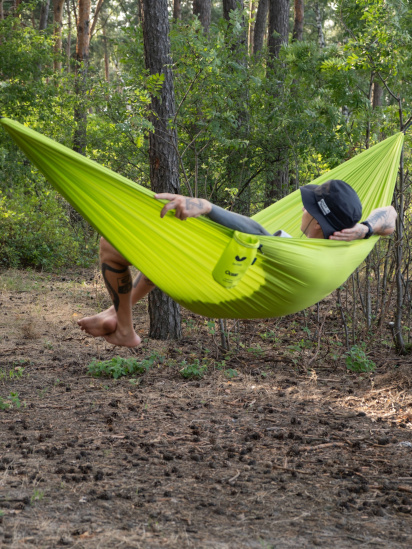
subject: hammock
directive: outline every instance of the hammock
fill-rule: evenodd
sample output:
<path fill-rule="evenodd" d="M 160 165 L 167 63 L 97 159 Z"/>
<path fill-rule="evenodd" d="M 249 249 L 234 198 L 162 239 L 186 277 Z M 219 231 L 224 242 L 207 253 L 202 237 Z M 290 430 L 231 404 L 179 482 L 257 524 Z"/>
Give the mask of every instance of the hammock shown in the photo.
<path fill-rule="evenodd" d="M 159 215 L 163 204 L 153 198 L 153 192 L 14 121 L 2 117 L 0 121 L 16 143 L 51 183 L 72 205 L 86 219 L 132 264 L 140 270 L 162 290 L 183 306 L 198 314 L 214 318 L 268 318 L 294 313 L 318 302 L 342 284 L 367 256 L 377 241 L 377 237 L 350 243 L 301 237 L 300 226 L 302 210 L 300 191 L 296 191 L 254 216 L 270 232 L 280 229 L 287 231 L 294 238 L 260 237 L 261 248 L 256 260 L 235 288 L 227 290 L 213 279 L 212 272 L 233 234 L 233 230 L 219 225 L 205 217 L 191 218 L 184 222 L 177 220 L 170 211 L 163 220 Z M 389 205 L 393 194 L 404 134 L 398 133 L 316 179 L 313 183 L 320 184 L 330 179 L 343 179 L 357 191 L 363 205 L 363 220 L 375 208 Z"/>

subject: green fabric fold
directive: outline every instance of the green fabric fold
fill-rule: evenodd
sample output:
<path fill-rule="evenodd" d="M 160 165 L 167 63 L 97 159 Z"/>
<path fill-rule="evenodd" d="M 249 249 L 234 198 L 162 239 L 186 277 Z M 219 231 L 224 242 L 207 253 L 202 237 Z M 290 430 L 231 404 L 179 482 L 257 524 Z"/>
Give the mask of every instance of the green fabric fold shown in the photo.
<path fill-rule="evenodd" d="M 281 316 L 301 310 L 319 301 L 343 283 L 369 253 L 378 239 L 374 237 L 368 240 L 347 243 L 301 237 L 300 228 L 302 204 L 298 190 L 253 217 L 271 232 L 282 228 L 294 238 L 260 237 L 261 247 L 256 260 L 236 287 L 227 290 L 213 279 L 212 273 L 235 231 L 221 226 L 206 218 L 191 218 L 184 222 L 177 220 L 171 211 L 162 220 L 159 215 L 163 204 L 153 198 L 154 193 L 69 149 L 14 121 L 2 117 L 0 122 L 17 144 L 48 180 L 115 248 L 165 292 L 186 308 L 204 316 L 220 318 L 260 318 Z M 393 194 L 404 135 L 399 133 L 360 154 L 312 182 L 318 185 L 330 179 L 343 179 L 357 191 L 363 205 L 363 220 L 374 208 L 389 205 Z"/>

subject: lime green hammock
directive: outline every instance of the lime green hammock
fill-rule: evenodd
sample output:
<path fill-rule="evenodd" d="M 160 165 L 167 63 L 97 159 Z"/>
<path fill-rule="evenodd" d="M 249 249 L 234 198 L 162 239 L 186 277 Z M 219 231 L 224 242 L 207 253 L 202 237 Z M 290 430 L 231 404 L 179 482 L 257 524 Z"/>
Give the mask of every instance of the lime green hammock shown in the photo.
<path fill-rule="evenodd" d="M 235 288 L 227 290 L 213 279 L 212 272 L 233 234 L 233 230 L 221 226 L 206 218 L 191 218 L 184 222 L 177 220 L 171 212 L 162 220 L 159 215 L 163 204 L 153 198 L 154 193 L 16 122 L 2 117 L 0 121 L 17 144 L 57 190 L 121 253 L 160 288 L 183 306 L 198 314 L 216 318 L 260 318 L 281 316 L 299 311 L 321 300 L 344 282 L 369 254 L 378 238 L 349 243 L 301 237 L 300 226 L 302 210 L 300 191 L 296 191 L 253 217 L 271 232 L 280 229 L 287 231 L 294 238 L 260 237 L 261 249 L 256 260 Z M 357 191 L 363 205 L 364 220 L 374 208 L 390 205 L 393 194 L 404 134 L 398 133 L 316 179 L 313 183 L 320 184 L 332 178 L 345 180 Z"/>

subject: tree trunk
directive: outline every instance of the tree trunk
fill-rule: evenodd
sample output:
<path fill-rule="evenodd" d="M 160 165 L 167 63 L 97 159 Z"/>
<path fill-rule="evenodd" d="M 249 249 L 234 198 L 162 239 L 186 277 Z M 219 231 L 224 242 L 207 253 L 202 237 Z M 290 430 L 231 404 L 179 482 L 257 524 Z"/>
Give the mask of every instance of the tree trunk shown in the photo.
<path fill-rule="evenodd" d="M 4 15 L 3 4 L 3 0 L 0 0 L 0 21 L 4 20 Z"/>
<path fill-rule="evenodd" d="M 272 57 L 277 58 L 279 57 L 281 46 L 288 43 L 289 23 L 289 0 L 269 0 L 269 32 L 268 45 L 269 51 Z M 277 36 L 273 36 L 275 32 Z"/>
<path fill-rule="evenodd" d="M 50 0 L 45 0 L 41 7 L 40 16 L 39 27 L 39 31 L 42 31 L 46 29 L 48 20 L 49 8 L 50 4 Z"/>
<path fill-rule="evenodd" d="M 173 5 L 173 16 L 174 20 L 181 20 L 181 0 L 174 0 Z"/>
<path fill-rule="evenodd" d="M 253 50 L 254 36 L 254 21 L 253 21 L 257 6 L 255 5 L 257 4 L 256 0 L 250 0 L 249 7 L 249 14 L 248 35 L 248 51 L 249 55 L 252 54 Z"/>
<path fill-rule="evenodd" d="M 276 163 L 274 176 L 267 179 L 265 186 L 265 196 L 264 207 L 267 207 L 271 205 L 275 202 L 289 194 L 289 163 L 286 157 L 282 162 L 282 160 Z"/>
<path fill-rule="evenodd" d="M 304 12 L 304 0 L 294 0 L 294 24 L 293 33 L 292 37 L 293 41 L 302 41 L 303 39 Z"/>
<path fill-rule="evenodd" d="M 152 112 L 151 121 L 155 130 L 149 135 L 149 151 L 151 186 L 155 192 L 166 192 L 175 193 L 179 192 L 178 156 L 177 149 L 177 134 L 175 129 L 170 128 L 170 121 L 174 119 L 175 111 L 174 87 L 171 67 L 169 33 L 168 8 L 168 0 L 142 0 L 143 32 L 145 56 L 145 64 L 150 74 L 164 74 L 164 80 L 160 98 L 152 98 Z M 180 306 L 156 288 L 149 296 L 150 337 L 158 339 L 177 339 L 181 337 Z"/>
<path fill-rule="evenodd" d="M 267 18 L 269 6 L 269 0 L 260 0 L 257 11 L 255 24 L 254 31 L 254 40 L 253 53 L 255 54 L 262 50 L 266 31 L 267 27 Z"/>
<path fill-rule="evenodd" d="M 55 38 L 54 49 L 54 71 L 57 72 L 61 70 L 62 66 L 61 60 L 58 58 L 61 56 L 62 44 L 62 24 L 63 10 L 64 0 L 53 0 L 53 12 L 54 34 Z"/>
<path fill-rule="evenodd" d="M 71 47 L 71 40 L 72 30 L 71 17 L 70 4 L 70 0 L 67 0 L 67 25 L 68 29 L 67 38 L 66 55 L 67 61 L 67 72 L 70 73 Z"/>
<path fill-rule="evenodd" d="M 90 28 L 89 33 L 89 44 L 94 34 L 95 29 L 98 19 L 99 14 L 103 4 L 104 0 L 98 0 L 95 10 L 92 23 L 91 26 L 89 25 Z"/>
<path fill-rule="evenodd" d="M 109 82 L 109 57 L 107 43 L 107 39 L 105 27 L 104 25 L 102 31 L 103 32 L 103 36 L 104 54 L 105 77 L 105 81 Z"/>
<path fill-rule="evenodd" d="M 279 57 L 281 46 L 288 43 L 289 23 L 289 0 L 269 0 L 269 28 L 268 47 L 270 56 L 268 65 L 273 67 L 276 65 L 270 61 Z M 288 194 L 289 188 L 289 162 L 287 152 L 281 152 L 279 158 L 274 167 L 274 176 L 267 178 L 265 192 L 265 206 L 272 204 L 274 200 L 277 200 Z M 278 89 L 274 86 L 273 91 L 274 96 L 278 93 Z"/>
<path fill-rule="evenodd" d="M 86 84 L 89 49 L 90 16 L 91 4 L 91 0 L 79 0 L 78 7 L 77 41 L 76 48 L 76 69 L 75 84 L 76 104 L 74 110 L 74 118 L 75 126 L 73 142 L 73 150 L 81 154 L 85 155 L 87 142 L 87 107 L 84 100 L 86 93 Z"/>
<path fill-rule="evenodd" d="M 198 17 L 203 27 L 205 35 L 209 33 L 211 19 L 211 9 L 212 7 L 211 0 L 193 0 L 193 14 Z"/>
<path fill-rule="evenodd" d="M 230 21 L 230 12 L 237 9 L 243 10 L 244 8 L 244 4 L 243 0 L 223 0 L 223 14 L 224 18 L 228 21 Z"/>
<path fill-rule="evenodd" d="M 315 3 L 314 7 L 316 24 L 317 30 L 318 40 L 318 44 L 320 48 L 324 48 L 326 44 L 325 41 L 323 30 L 323 16 L 319 3 Z"/>
<path fill-rule="evenodd" d="M 374 110 L 375 109 L 382 106 L 383 102 L 383 89 L 378 82 L 375 81 L 373 84 L 372 101 L 372 105 Z"/>

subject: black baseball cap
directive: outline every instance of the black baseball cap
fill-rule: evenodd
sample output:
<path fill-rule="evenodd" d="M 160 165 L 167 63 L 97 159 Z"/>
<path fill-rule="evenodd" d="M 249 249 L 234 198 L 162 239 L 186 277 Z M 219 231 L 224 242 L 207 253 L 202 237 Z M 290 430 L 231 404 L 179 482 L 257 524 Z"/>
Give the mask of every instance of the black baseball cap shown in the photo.
<path fill-rule="evenodd" d="M 303 204 L 305 208 L 318 222 L 326 239 L 336 231 L 353 227 L 362 218 L 362 206 L 359 198 L 357 194 L 351 186 L 342 180 L 330 180 L 321 185 L 310 184 L 300 188 Z"/>

